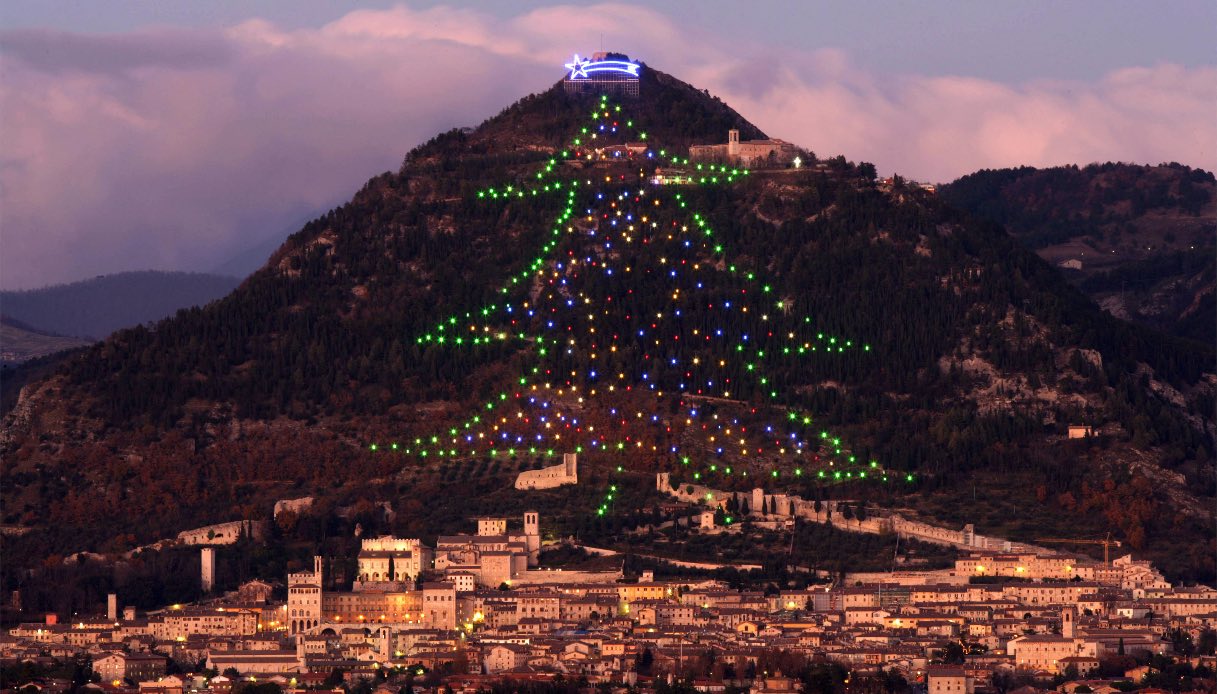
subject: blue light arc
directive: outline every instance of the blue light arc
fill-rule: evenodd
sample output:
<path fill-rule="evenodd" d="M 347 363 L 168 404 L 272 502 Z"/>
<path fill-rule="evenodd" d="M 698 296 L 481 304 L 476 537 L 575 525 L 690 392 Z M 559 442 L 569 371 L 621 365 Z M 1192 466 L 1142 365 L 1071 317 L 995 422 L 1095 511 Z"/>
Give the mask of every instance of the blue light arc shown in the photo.
<path fill-rule="evenodd" d="M 637 78 L 641 65 L 633 62 L 617 60 L 607 60 L 593 61 L 580 58 L 576 53 L 572 62 L 564 65 L 570 72 L 568 76 L 569 80 L 590 79 L 592 74 L 603 73 L 612 73 L 625 74 Z"/>

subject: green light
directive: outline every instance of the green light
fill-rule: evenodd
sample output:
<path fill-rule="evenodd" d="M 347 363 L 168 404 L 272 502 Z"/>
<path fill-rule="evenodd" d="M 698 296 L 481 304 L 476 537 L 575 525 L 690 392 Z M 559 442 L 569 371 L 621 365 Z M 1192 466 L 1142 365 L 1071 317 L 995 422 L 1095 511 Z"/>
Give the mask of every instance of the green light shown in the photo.
<path fill-rule="evenodd" d="M 373 442 L 370 446 L 370 450 L 374 452 L 378 450 L 378 445 L 374 443 Z"/>

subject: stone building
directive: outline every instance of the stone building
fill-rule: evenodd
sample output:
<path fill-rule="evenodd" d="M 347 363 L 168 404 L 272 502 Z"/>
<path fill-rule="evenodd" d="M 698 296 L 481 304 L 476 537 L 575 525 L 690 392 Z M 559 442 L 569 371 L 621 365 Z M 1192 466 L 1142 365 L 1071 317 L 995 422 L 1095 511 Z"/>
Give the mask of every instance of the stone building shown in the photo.
<path fill-rule="evenodd" d="M 358 567 L 358 579 L 360 583 L 373 582 L 401 582 L 414 581 L 423 570 L 431 568 L 432 560 L 430 549 L 423 547 L 420 540 L 413 538 L 384 537 L 365 539 L 361 541 L 361 549 L 357 559 Z"/>
<path fill-rule="evenodd" d="M 689 150 L 689 159 L 695 162 L 718 162 L 746 166 L 763 166 L 769 164 L 776 166 L 785 166 L 793 162 L 798 155 L 798 149 L 791 143 L 778 139 L 741 140 L 738 129 L 731 129 L 728 133 L 728 140 L 726 144 L 698 145 L 691 146 Z"/>
<path fill-rule="evenodd" d="M 578 480 L 577 469 L 577 454 L 568 453 L 563 455 L 563 461 L 559 464 L 542 468 L 538 470 L 532 470 L 519 473 L 514 485 L 516 489 L 548 489 L 570 484 L 577 484 Z"/>
<path fill-rule="evenodd" d="M 160 655 L 148 653 L 114 653 L 93 659 L 93 669 L 100 677 L 103 682 L 109 683 L 126 679 L 137 682 L 155 679 L 165 674 L 168 659 Z"/>
<path fill-rule="evenodd" d="M 313 571 L 289 573 L 288 582 L 287 624 L 291 633 L 299 633 L 319 626 L 322 620 L 322 557 L 315 556 Z"/>

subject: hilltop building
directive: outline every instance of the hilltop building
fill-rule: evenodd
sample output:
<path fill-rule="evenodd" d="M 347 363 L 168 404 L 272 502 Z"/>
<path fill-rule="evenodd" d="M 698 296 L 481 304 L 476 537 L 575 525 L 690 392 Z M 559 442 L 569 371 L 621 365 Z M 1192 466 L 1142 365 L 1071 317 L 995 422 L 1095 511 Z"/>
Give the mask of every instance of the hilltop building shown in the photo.
<path fill-rule="evenodd" d="M 563 80 L 565 93 L 570 94 L 611 94 L 636 98 L 639 94 L 639 75 L 642 68 L 640 64 L 632 62 L 626 55 L 600 51 L 594 53 L 590 59 L 581 59 L 577 53 L 572 62 L 565 64 L 569 74 Z"/>
<path fill-rule="evenodd" d="M 728 140 L 725 144 L 697 145 L 691 146 L 689 150 L 689 160 L 696 162 L 718 162 L 746 166 L 762 166 L 766 165 L 783 166 L 791 164 L 798 155 L 798 149 L 791 143 L 778 139 L 766 139 L 741 141 L 739 130 L 731 128 L 728 132 Z"/>

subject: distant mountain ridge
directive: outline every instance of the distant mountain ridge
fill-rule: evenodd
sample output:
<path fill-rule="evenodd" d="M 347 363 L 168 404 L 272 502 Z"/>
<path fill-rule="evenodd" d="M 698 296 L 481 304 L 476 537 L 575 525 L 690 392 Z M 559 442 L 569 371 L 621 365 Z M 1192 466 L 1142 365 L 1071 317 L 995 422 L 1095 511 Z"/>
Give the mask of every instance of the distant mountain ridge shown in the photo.
<path fill-rule="evenodd" d="M 103 339 L 117 330 L 163 319 L 184 308 L 204 305 L 229 293 L 241 283 L 238 278 L 213 274 L 151 271 L 133 271 L 100 276 L 88 280 L 31 290 L 0 292 L 0 309 L 4 314 L 39 331 L 91 340 Z"/>
<path fill-rule="evenodd" d="M 1110 163 L 1040 169 L 1029 167 L 978 171 L 940 188 L 940 195 L 948 203 L 999 224 L 1043 258 L 1062 269 L 1067 278 L 1112 315 L 1210 344 L 1217 341 L 1217 304 L 1213 299 L 1217 282 L 1217 181 L 1212 173 L 1174 163 L 1155 166 Z"/>

